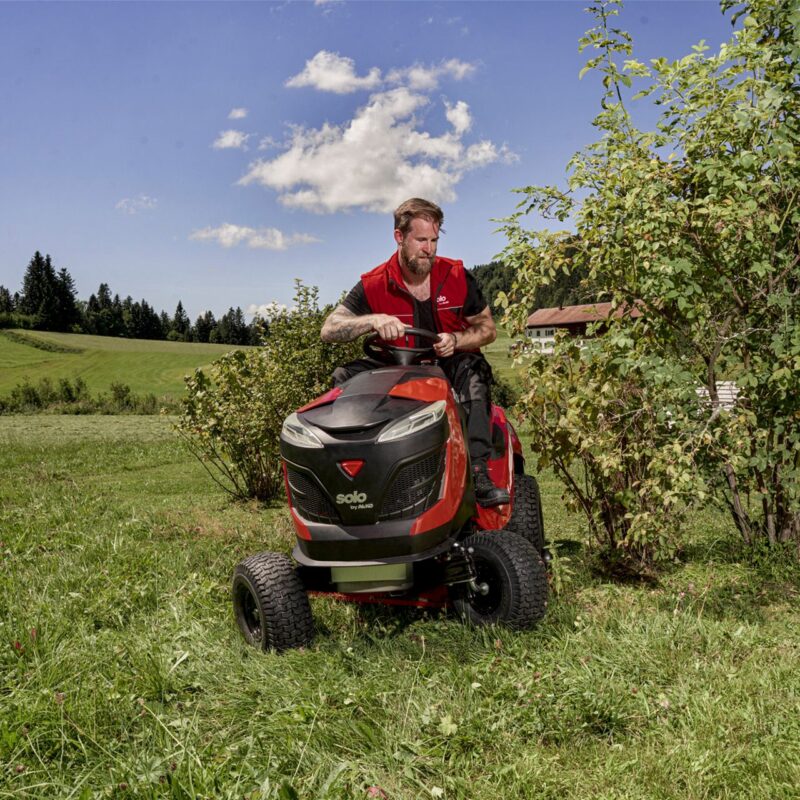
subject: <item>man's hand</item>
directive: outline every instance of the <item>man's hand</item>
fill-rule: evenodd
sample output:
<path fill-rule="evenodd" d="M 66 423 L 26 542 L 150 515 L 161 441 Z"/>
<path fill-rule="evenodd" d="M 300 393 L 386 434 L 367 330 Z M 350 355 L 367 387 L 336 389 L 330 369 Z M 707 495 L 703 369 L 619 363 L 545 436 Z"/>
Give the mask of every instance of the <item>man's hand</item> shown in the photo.
<path fill-rule="evenodd" d="M 379 334 L 380 338 L 385 341 L 389 341 L 403 337 L 405 333 L 406 326 L 399 318 L 386 314 L 376 314 L 371 315 L 372 329 Z"/>
<path fill-rule="evenodd" d="M 440 334 L 438 341 L 436 341 L 433 346 L 437 356 L 444 358 L 452 356 L 455 352 L 457 343 L 456 333 L 448 332 Z"/>

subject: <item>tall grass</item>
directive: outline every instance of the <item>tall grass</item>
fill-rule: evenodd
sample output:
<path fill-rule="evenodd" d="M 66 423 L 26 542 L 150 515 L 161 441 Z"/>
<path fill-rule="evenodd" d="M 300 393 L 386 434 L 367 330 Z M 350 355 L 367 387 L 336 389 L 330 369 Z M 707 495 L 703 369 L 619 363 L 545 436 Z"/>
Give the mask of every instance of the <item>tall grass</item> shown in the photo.
<path fill-rule="evenodd" d="M 238 559 L 262 549 L 290 550 L 294 536 L 283 508 L 229 503 L 172 433 L 169 420 L 153 417 L 5 417 L 0 419 L 0 793 L 2 798 L 523 798 L 627 798 L 796 797 L 800 776 L 800 614 L 797 603 L 800 578 L 791 563 L 767 557 L 754 565 L 742 562 L 729 546 L 724 519 L 709 512 L 698 518 L 684 560 L 650 584 L 614 584 L 593 571 L 592 557 L 579 547 L 581 519 L 562 513 L 554 480 L 542 475 L 546 524 L 558 547 L 560 593 L 537 631 L 520 634 L 498 629 L 471 630 L 447 614 L 356 607 L 321 598 L 312 600 L 319 636 L 311 649 L 280 656 L 261 654 L 245 646 L 232 621 L 228 579 Z"/>

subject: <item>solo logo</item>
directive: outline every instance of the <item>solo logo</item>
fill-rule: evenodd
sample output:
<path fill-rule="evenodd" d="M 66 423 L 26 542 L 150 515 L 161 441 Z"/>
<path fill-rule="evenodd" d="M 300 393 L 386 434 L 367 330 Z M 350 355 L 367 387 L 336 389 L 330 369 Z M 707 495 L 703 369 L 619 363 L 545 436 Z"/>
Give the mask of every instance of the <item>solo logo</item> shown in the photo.
<path fill-rule="evenodd" d="M 336 499 L 336 504 L 341 504 L 364 503 L 367 499 L 367 494 L 360 492 L 354 492 L 349 494 L 337 494 Z"/>

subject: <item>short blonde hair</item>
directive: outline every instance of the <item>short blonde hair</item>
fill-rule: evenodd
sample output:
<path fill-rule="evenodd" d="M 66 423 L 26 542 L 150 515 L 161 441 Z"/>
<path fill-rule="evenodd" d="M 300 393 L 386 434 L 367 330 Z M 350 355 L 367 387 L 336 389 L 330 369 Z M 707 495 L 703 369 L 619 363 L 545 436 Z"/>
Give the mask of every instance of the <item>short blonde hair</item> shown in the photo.
<path fill-rule="evenodd" d="M 394 212 L 394 229 L 400 231 L 404 236 L 409 232 L 412 221 L 416 218 L 425 218 L 436 224 L 442 232 L 444 217 L 442 209 L 433 202 L 420 198 L 412 198 L 403 202 Z"/>

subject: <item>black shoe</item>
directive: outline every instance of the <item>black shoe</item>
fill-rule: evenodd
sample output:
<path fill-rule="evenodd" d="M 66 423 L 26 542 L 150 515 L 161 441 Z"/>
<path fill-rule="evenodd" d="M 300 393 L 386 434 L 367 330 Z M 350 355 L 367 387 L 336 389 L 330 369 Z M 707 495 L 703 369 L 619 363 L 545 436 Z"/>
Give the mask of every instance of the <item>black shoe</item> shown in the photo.
<path fill-rule="evenodd" d="M 510 503 L 510 494 L 504 489 L 498 488 L 492 481 L 487 472 L 485 467 L 475 467 L 473 474 L 473 482 L 476 501 L 481 507 L 491 507 Z"/>

